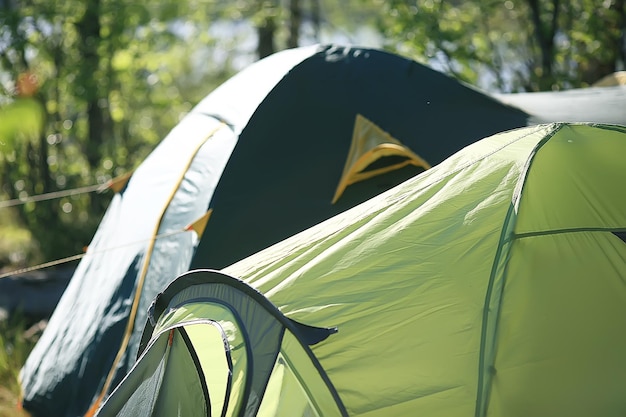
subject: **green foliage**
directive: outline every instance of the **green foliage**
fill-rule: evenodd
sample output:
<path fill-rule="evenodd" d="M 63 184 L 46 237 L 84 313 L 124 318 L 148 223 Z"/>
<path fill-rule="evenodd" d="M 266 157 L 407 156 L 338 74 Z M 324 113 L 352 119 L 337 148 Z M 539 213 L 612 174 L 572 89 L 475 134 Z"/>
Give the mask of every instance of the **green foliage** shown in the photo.
<path fill-rule="evenodd" d="M 412 2 L 393 0 L 384 2 L 380 1 L 380 5 L 384 10 L 378 23 L 387 40 L 386 47 L 398 53 L 412 57 L 419 61 L 433 66 L 471 84 L 487 83 L 489 88 L 506 89 L 503 71 L 514 72 L 516 63 L 510 61 L 515 52 L 504 46 L 514 44 L 523 32 L 515 21 L 516 9 L 506 6 L 506 2 L 447 2 L 440 0 L 423 0 Z"/>
<path fill-rule="evenodd" d="M 199 100 L 233 73 L 230 59 L 215 61 L 212 56 L 219 45 L 209 31 L 214 14 L 206 10 L 213 2 L 163 0 L 157 3 L 145 4 L 120 0 L 33 0 L 16 7 L 13 2 L 0 3 L 0 25 L 3 29 L 3 42 L 0 51 L 0 199 L 25 199 L 31 196 L 103 183 L 136 167 L 157 144 Z M 39 244 L 42 260 L 53 260 L 80 253 L 90 240 L 112 195 L 108 192 L 100 194 L 93 193 L 23 205 L 16 208 L 16 222 L 30 231 Z M 32 74 L 36 82 L 26 92 L 19 83 L 24 74 Z"/>
<path fill-rule="evenodd" d="M 508 0 L 504 1 L 480 0 L 470 2 L 434 0 L 420 0 L 408 2 L 403 0 L 378 1 L 383 11 L 378 20 L 378 27 L 385 36 L 387 48 L 435 66 L 463 80 L 491 90 L 506 91 L 531 91 L 570 88 L 586 86 L 607 74 L 616 71 L 625 58 L 620 50 L 620 41 L 623 37 L 626 14 L 623 0 L 609 0 L 601 2 L 590 0 L 577 0 L 570 2 L 526 0 Z"/>
<path fill-rule="evenodd" d="M 45 116 L 43 107 L 37 100 L 30 98 L 18 99 L 0 109 L 0 119 L 2 122 L 0 125 L 0 154 L 5 154 L 15 147 L 14 141 L 19 140 L 30 140 L 35 139 L 41 134 L 43 129 Z"/>

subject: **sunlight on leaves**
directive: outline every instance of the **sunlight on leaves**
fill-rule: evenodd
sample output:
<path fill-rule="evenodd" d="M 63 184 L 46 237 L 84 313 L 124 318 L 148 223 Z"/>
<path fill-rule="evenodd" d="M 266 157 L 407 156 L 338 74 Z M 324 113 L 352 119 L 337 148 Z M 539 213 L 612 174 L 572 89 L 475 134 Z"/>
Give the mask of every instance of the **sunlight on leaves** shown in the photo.
<path fill-rule="evenodd" d="M 16 140 L 35 138 L 41 134 L 44 126 L 45 113 L 43 108 L 39 102 L 32 98 L 18 98 L 13 102 L 1 108 L 0 109 L 0 151 L 6 151 L 13 148 Z"/>

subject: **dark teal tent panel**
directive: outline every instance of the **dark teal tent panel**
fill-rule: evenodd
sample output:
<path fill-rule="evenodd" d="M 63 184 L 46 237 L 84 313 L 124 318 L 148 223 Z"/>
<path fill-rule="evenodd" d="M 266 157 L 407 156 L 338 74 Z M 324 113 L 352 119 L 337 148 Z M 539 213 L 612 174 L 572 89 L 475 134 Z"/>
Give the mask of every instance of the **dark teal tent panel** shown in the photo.
<path fill-rule="evenodd" d="M 415 175 L 415 170 L 398 171 L 355 185 L 335 204 L 331 204 L 348 153 L 356 115 L 361 114 L 434 165 L 470 143 L 497 132 L 527 125 L 526 114 L 425 66 L 396 55 L 375 50 L 328 47 L 322 49 L 294 67 L 261 103 L 243 130 L 210 204 L 214 210 L 191 267 L 221 268 L 349 208 Z"/>

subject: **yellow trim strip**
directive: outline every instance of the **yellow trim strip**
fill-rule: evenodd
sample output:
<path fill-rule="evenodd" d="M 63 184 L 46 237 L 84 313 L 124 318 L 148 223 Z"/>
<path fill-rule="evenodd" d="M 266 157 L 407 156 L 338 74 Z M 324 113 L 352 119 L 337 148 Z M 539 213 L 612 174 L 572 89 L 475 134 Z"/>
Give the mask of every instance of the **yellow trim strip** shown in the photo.
<path fill-rule="evenodd" d="M 134 327 L 134 323 L 144 282 L 149 266 L 152 253 L 154 249 L 155 241 L 165 213 L 184 179 L 184 177 L 200 149 L 217 131 L 226 125 L 220 122 L 220 125 L 210 132 L 204 140 L 200 142 L 191 156 L 176 185 L 173 189 L 164 207 L 160 218 L 157 224 L 147 251 L 139 279 L 137 283 L 137 287 L 123 339 L 103 387 L 101 393 L 85 415 L 85 417 L 93 417 L 97 411 L 106 394 L 109 390 L 111 384 L 118 364 L 127 348 Z"/>
<path fill-rule="evenodd" d="M 348 186 L 357 182 L 361 181 L 381 175 L 396 170 L 403 168 L 409 165 L 419 166 L 414 163 L 414 161 L 408 159 L 400 163 L 381 168 L 374 170 L 364 172 L 356 173 L 349 179 L 347 184 Z"/>

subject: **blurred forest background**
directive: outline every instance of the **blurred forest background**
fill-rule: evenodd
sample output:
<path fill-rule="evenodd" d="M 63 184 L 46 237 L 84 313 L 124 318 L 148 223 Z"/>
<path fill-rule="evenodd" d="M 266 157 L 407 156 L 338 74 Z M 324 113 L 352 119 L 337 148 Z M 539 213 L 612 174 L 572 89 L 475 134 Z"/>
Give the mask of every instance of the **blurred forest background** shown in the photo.
<path fill-rule="evenodd" d="M 319 43 L 338 43 L 381 48 L 413 59 L 489 92 L 517 92 L 582 88 L 617 70 L 623 70 L 626 59 L 626 0 L 478 0 L 472 1 L 414 0 L 162 0 L 146 2 L 119 0 L 0 0 L 0 270 L 27 266 L 80 254 L 90 241 L 113 193 L 99 188 L 115 177 L 131 172 L 191 108 L 223 81 L 255 60 L 282 49 Z"/>

